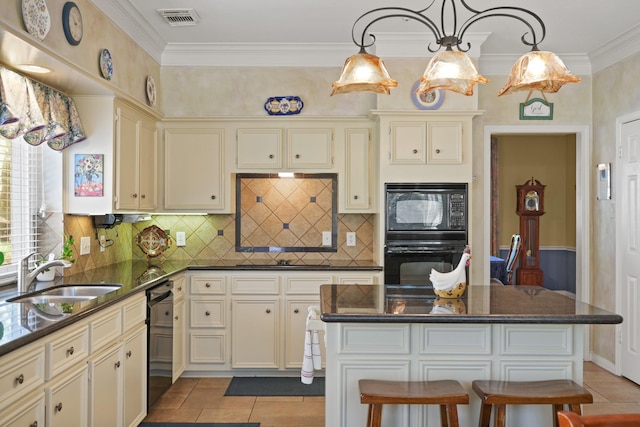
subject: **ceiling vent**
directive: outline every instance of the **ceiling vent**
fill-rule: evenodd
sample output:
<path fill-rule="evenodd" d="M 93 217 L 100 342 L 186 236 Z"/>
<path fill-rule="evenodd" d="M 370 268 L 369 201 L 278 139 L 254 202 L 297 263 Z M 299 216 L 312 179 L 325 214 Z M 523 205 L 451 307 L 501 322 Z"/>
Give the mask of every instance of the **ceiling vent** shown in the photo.
<path fill-rule="evenodd" d="M 200 22 L 200 17 L 194 9 L 157 9 L 158 13 L 166 20 L 169 25 L 174 26 L 187 26 L 196 25 Z"/>

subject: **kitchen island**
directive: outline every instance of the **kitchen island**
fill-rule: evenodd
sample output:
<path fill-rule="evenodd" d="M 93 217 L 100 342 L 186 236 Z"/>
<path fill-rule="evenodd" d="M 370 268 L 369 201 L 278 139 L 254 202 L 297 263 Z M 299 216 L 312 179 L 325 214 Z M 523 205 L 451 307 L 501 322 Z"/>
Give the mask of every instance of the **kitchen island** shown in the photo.
<path fill-rule="evenodd" d="M 454 379 L 461 382 L 470 395 L 470 404 L 459 406 L 460 426 L 477 426 L 480 402 L 470 386 L 474 379 L 523 380 L 571 379 L 581 384 L 583 379 L 584 341 L 584 326 L 590 324 L 614 324 L 623 322 L 621 316 L 575 300 L 562 294 L 537 287 L 507 286 L 497 284 L 488 286 L 470 286 L 462 299 L 436 299 L 429 290 L 411 285 L 322 285 L 321 290 L 321 317 L 326 327 L 326 426 L 353 427 L 366 426 L 366 406 L 359 402 L 358 380 L 363 378 L 387 380 L 429 380 Z M 386 405 L 383 410 L 383 425 L 398 427 L 413 427 L 439 424 L 438 406 L 402 405 Z M 552 425 L 550 406 L 508 406 L 507 426 L 532 427 Z"/>

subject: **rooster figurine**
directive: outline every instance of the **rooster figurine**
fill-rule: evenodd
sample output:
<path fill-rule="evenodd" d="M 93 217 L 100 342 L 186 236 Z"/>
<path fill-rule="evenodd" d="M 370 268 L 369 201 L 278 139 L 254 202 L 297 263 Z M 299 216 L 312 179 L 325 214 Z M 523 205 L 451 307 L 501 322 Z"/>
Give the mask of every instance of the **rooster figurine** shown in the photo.
<path fill-rule="evenodd" d="M 429 278 L 434 287 L 434 291 L 439 297 L 446 298 L 460 298 L 463 294 L 466 288 L 466 268 L 470 263 L 470 247 L 467 245 L 463 252 L 460 262 L 453 271 L 444 273 L 432 269 Z"/>

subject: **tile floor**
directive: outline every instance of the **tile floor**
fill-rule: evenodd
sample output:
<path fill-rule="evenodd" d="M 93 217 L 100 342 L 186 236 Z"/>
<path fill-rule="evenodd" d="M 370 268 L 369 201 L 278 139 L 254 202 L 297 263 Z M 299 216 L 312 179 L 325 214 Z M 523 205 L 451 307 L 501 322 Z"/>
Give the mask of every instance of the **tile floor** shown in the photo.
<path fill-rule="evenodd" d="M 156 404 L 151 410 L 145 421 L 183 422 L 260 422 L 262 427 L 324 427 L 324 397 L 267 397 L 223 396 L 231 378 L 181 378 L 172 387 Z M 590 362 L 584 362 L 584 384 L 594 396 L 594 403 L 583 407 L 583 412 L 587 414 L 640 412 L 640 386 L 628 380 L 614 375 Z"/>

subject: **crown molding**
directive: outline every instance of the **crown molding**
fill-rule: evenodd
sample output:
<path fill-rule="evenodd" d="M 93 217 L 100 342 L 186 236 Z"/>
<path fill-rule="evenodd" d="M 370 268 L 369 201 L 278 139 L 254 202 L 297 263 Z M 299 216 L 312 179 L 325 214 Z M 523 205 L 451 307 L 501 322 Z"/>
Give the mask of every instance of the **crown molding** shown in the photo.
<path fill-rule="evenodd" d="M 638 26 L 624 33 L 620 36 L 609 42 L 595 49 L 588 54 L 591 62 L 593 73 L 600 71 L 623 60 L 640 52 L 640 24 Z"/>
<path fill-rule="evenodd" d="M 478 67 L 480 73 L 484 75 L 508 75 L 516 61 L 523 55 L 517 54 L 485 54 L 480 57 Z M 565 54 L 559 56 L 567 67 L 573 74 L 580 75 L 589 75 L 592 73 L 591 68 L 591 62 L 586 54 Z"/>

